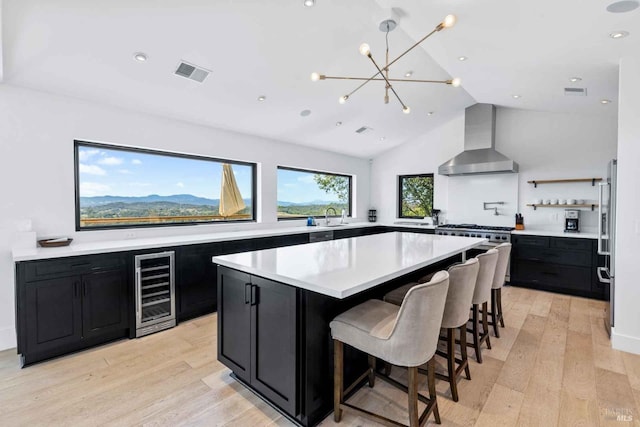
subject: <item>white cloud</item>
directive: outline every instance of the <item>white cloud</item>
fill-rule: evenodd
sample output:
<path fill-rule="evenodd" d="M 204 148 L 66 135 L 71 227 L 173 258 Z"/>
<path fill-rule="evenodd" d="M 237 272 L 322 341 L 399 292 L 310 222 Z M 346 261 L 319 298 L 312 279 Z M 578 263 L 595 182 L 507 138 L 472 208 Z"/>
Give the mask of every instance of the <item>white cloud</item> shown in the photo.
<path fill-rule="evenodd" d="M 89 165 L 81 163 L 79 165 L 79 169 L 80 173 L 83 173 L 93 175 L 98 175 L 102 176 L 106 175 L 106 171 L 98 166 L 96 165 Z"/>
<path fill-rule="evenodd" d="M 180 188 L 184 188 L 184 183 L 180 182 L 179 182 L 175 185 Z"/>
<path fill-rule="evenodd" d="M 129 171 L 131 170 L 125 169 L 120 169 L 117 171 L 121 174 L 132 174 L 133 172 Z"/>
<path fill-rule="evenodd" d="M 123 163 L 123 159 L 115 157 L 104 157 L 98 161 L 99 164 L 111 166 L 115 166 L 119 165 Z"/>
<path fill-rule="evenodd" d="M 138 159 L 134 159 L 130 162 L 133 163 L 131 164 L 138 165 L 142 164 L 142 161 Z"/>
<path fill-rule="evenodd" d="M 100 150 L 96 149 L 90 149 L 80 148 L 78 151 L 79 160 L 82 161 L 86 161 L 98 154 L 100 153 Z"/>
<path fill-rule="evenodd" d="M 105 184 L 90 182 L 82 182 L 80 185 L 80 196 L 89 197 L 94 196 L 107 195 L 110 190 L 110 186 Z"/>

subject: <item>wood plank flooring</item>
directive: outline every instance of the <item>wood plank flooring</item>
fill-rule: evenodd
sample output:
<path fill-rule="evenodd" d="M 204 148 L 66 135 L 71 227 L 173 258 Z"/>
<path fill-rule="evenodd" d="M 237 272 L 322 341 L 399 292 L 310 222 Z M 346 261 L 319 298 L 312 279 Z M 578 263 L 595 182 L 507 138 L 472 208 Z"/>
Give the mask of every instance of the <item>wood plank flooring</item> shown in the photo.
<path fill-rule="evenodd" d="M 291 422 L 229 377 L 229 370 L 216 361 L 216 314 L 183 323 L 173 329 L 139 339 L 125 340 L 21 369 L 15 350 L 0 351 L 0 426 L 138 426 L 290 426 Z M 501 329 L 501 339 L 492 338 L 492 350 L 483 349 L 484 364 L 478 365 L 470 352 L 472 380 L 461 379 L 459 383 L 460 402 L 451 402 L 448 384 L 437 380 L 438 400 L 443 426 L 640 426 L 640 356 L 612 350 L 603 326 L 604 306 L 602 302 L 506 286 L 503 291 L 506 329 Z M 406 396 L 380 380 L 372 390 L 366 386 L 352 397 L 352 402 L 406 422 Z M 373 422 L 347 413 L 340 424 L 335 424 L 331 415 L 322 422 L 322 426 L 376 426 Z M 392 375 L 404 381 L 407 374 L 395 367 Z M 442 360 L 437 369 L 445 368 Z"/>

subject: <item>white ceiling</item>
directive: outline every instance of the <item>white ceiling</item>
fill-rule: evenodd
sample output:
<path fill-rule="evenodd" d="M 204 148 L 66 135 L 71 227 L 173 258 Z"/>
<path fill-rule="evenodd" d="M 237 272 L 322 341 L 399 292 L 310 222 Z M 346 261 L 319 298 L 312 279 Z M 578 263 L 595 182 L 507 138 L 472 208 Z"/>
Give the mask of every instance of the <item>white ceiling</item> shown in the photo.
<path fill-rule="evenodd" d="M 302 0 L 92 0 L 3 0 L 1 12 L 3 69 L 4 82 L 193 122 L 368 158 L 428 131 L 475 102 L 544 111 L 616 115 L 618 58 L 640 50 L 640 9 L 622 15 L 605 11 L 609 1 L 585 0 L 429 0 L 316 0 L 316 7 L 304 8 Z M 342 106 L 336 100 L 356 87 L 358 83 L 342 81 L 310 82 L 311 71 L 330 75 L 371 76 L 375 71 L 372 64 L 357 52 L 361 42 L 368 42 L 378 63 L 384 63 L 384 34 L 378 30 L 378 23 L 390 15 L 391 8 L 401 18 L 399 28 L 389 34 L 392 59 L 430 31 L 450 12 L 459 16 L 457 26 L 434 35 L 391 67 L 391 77 L 402 78 L 407 70 L 413 70 L 415 79 L 444 79 L 462 77 L 463 88 L 415 83 L 395 83 L 396 91 L 413 112 L 406 116 L 395 99 L 384 105 L 382 82 L 370 82 Z M 181 59 L 213 71 L 202 85 L 172 74 Z M 563 87 L 587 87 L 588 97 L 564 97 Z M 631 35 L 616 41 L 607 36 L 612 30 L 628 30 Z M 149 55 L 145 64 L 134 61 L 133 54 L 140 51 Z M 362 136 L 354 131 L 363 125 L 375 130 Z M 571 75 L 584 78 L 579 84 L 569 83 Z M 307 118 L 299 115 L 305 108 L 313 112 Z M 604 97 L 613 101 L 610 105 L 599 104 Z M 268 98 L 263 103 L 256 100 L 261 94 Z M 470 59 L 457 61 L 462 54 Z"/>

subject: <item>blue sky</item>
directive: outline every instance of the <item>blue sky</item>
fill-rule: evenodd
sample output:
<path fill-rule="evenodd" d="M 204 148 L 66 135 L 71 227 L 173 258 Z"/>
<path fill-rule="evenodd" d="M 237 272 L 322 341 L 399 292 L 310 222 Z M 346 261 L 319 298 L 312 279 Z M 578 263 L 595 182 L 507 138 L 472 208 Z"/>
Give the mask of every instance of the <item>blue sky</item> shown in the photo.
<path fill-rule="evenodd" d="M 79 146 L 80 195 L 84 197 L 112 195 L 110 196 L 146 196 L 152 194 L 164 195 L 188 194 L 217 200 L 220 196 L 222 164 L 212 161 L 192 159 L 91 147 Z M 251 198 L 251 167 L 242 165 L 233 165 L 234 174 L 243 198 Z"/>
<path fill-rule="evenodd" d="M 308 202 L 316 200 L 331 201 L 338 201 L 338 197 L 334 194 L 329 194 L 318 187 L 314 180 L 314 173 L 294 171 L 283 169 L 278 169 L 278 173 L 277 177 L 278 181 L 277 200 L 298 203 Z"/>

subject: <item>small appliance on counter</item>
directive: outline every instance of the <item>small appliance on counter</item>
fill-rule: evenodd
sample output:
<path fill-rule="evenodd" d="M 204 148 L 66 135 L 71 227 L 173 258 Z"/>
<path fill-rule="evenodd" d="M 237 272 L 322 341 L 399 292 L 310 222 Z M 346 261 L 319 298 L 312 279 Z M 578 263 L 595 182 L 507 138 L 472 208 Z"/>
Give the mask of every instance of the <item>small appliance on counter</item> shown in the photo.
<path fill-rule="evenodd" d="M 523 214 L 517 213 L 515 215 L 515 229 L 518 230 L 523 230 L 525 229 L 524 224 L 524 219 L 522 215 Z"/>
<path fill-rule="evenodd" d="M 368 212 L 368 221 L 371 222 L 376 222 L 377 218 L 377 211 L 374 209 L 370 209 Z"/>
<path fill-rule="evenodd" d="M 579 225 L 579 215 L 580 211 L 576 209 L 565 209 L 565 227 L 564 232 L 580 232 Z"/>
<path fill-rule="evenodd" d="M 436 226 L 440 225 L 439 220 L 439 216 L 441 212 L 441 210 L 437 209 L 432 209 L 432 217 L 433 225 Z"/>

